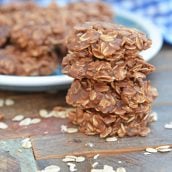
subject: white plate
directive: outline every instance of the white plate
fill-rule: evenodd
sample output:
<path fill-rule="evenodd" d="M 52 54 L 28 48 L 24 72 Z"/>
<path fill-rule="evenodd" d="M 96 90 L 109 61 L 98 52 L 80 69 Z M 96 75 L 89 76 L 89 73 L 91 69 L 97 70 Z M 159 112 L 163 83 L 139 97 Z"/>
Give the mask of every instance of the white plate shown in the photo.
<path fill-rule="evenodd" d="M 73 79 L 60 73 L 58 71 L 52 75 L 48 76 L 36 76 L 32 77 L 32 76 L 27 77 L 23 76 L 18 76 L 0 75 L 0 89 L 8 90 L 21 91 L 43 91 L 55 89 L 56 90 L 67 88 L 72 81 Z M 125 25 L 129 27 L 134 27 L 139 29 L 143 31 L 149 36 L 152 41 L 152 47 L 148 50 L 142 52 L 141 55 L 143 55 L 144 59 L 148 61 L 149 60 L 155 56 L 159 51 L 162 46 L 163 40 L 162 42 L 162 37 L 160 31 L 150 22 L 143 18 L 138 17 L 130 13 L 122 12 L 117 9 L 115 9 L 116 13 L 116 17 L 114 20 L 115 23 L 117 23 Z"/>

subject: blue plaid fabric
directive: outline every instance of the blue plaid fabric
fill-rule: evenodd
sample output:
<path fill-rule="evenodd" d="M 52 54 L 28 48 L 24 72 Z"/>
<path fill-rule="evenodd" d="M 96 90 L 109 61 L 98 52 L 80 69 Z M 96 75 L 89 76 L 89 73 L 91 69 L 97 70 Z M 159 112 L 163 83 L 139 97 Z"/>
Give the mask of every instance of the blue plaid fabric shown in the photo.
<path fill-rule="evenodd" d="M 167 42 L 172 44 L 172 0 L 104 0 L 107 2 L 115 4 L 115 6 L 116 6 L 122 10 L 123 10 L 129 11 L 137 15 L 139 15 L 146 18 L 147 19 L 151 20 L 161 31 L 164 37 L 164 40 Z M 144 18 L 143 21 L 144 23 Z"/>
<path fill-rule="evenodd" d="M 167 42 L 172 44 L 172 0 L 104 0 L 102 1 L 107 2 L 114 5 L 118 8 L 122 10 L 129 11 L 137 15 L 139 15 L 146 18 L 147 19 L 151 20 L 161 31 L 164 37 L 164 40 Z M 37 2 L 42 5 L 47 5 L 52 0 L 34 0 Z M 74 0 L 58 0 L 56 1 L 62 5 L 63 5 L 69 2 L 76 1 Z M 1 3 L 12 1 L 13 0 L 0 0 Z M 144 23 L 144 18 L 143 21 Z M 90 1 L 92 0 L 88 0 Z"/>

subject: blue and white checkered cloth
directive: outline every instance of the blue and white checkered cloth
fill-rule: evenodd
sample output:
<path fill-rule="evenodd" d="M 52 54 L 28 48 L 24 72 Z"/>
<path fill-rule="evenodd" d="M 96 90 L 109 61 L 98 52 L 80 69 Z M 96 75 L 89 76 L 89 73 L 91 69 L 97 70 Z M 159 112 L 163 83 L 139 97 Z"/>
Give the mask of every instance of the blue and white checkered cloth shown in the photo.
<path fill-rule="evenodd" d="M 172 0 L 102 0 L 105 2 L 111 3 L 122 10 L 129 11 L 135 14 L 135 15 L 139 15 L 146 18 L 147 19 L 151 20 L 161 31 L 164 37 L 164 40 L 167 42 L 172 44 Z M 52 0 L 37 0 L 35 1 L 42 5 L 47 5 Z M 58 3 L 63 4 L 73 1 L 74 0 L 57 0 Z M 12 3 L 12 0 L 0 0 L 2 2 L 11 1 Z"/>
<path fill-rule="evenodd" d="M 115 4 L 115 6 L 116 6 L 122 10 L 130 11 L 136 15 L 139 15 L 143 17 L 152 21 L 161 31 L 163 35 L 165 41 L 172 44 L 172 0 L 104 0 L 107 2 Z"/>

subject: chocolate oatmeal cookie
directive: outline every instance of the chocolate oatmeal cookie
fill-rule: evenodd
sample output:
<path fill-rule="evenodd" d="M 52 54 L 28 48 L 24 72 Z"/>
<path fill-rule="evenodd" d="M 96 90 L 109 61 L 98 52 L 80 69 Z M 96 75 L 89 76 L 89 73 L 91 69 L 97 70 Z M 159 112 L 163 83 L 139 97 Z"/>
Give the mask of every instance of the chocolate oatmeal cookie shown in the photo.
<path fill-rule="evenodd" d="M 143 112 L 137 113 L 128 113 L 124 115 L 112 114 L 104 114 L 100 112 L 98 112 L 92 109 L 88 110 L 77 108 L 71 112 L 69 112 L 69 121 L 70 119 L 73 124 L 79 125 L 79 127 L 80 131 L 88 135 L 98 135 L 102 138 L 110 136 L 114 136 L 114 135 L 119 137 L 130 136 L 146 136 L 150 131 L 151 130 L 147 127 L 151 121 L 150 116 L 149 118 L 149 113 L 141 113 Z"/>
<path fill-rule="evenodd" d="M 79 53 L 71 53 L 64 57 L 62 65 L 63 67 L 63 73 L 77 79 L 81 79 L 85 78 L 92 79 L 96 81 L 103 81 L 107 82 L 120 81 L 125 79 L 126 78 L 135 78 L 133 79 L 142 78 L 146 78 L 146 74 L 147 75 L 154 71 L 154 66 L 144 61 L 139 55 L 135 56 L 123 57 L 125 58 L 116 61 L 112 61 L 111 63 L 105 60 L 100 60 L 91 55 L 88 54 L 87 56 L 83 57 L 83 55 Z"/>
<path fill-rule="evenodd" d="M 150 39 L 147 38 L 145 34 L 138 31 L 134 29 L 130 29 L 123 26 L 111 24 L 112 23 L 102 22 L 86 22 L 86 23 L 82 25 L 78 25 L 74 27 L 74 30 L 70 35 L 68 39 L 67 46 L 69 50 L 69 51 L 76 52 L 80 52 L 86 50 L 95 57 L 99 59 L 105 59 L 109 61 L 111 61 L 122 58 L 127 55 L 129 57 L 135 54 L 150 47 L 151 43 Z"/>
<path fill-rule="evenodd" d="M 59 12 L 55 10 L 47 8 L 43 9 L 42 8 L 40 9 L 33 10 L 31 14 L 29 11 L 17 13 L 15 17 L 16 21 L 15 25 L 12 29 L 11 38 L 13 43 L 17 45 L 19 47 L 25 49 L 30 52 L 34 57 L 39 56 L 45 53 L 52 51 L 58 44 L 62 44 L 63 42 L 65 31 L 65 27 L 63 21 L 64 20 L 61 20 L 60 10 Z"/>
<path fill-rule="evenodd" d="M 17 49 L 16 48 L 12 46 L 9 46 L 5 48 L 0 50 L 0 74 L 13 75 L 33 76 L 42 75 L 48 75 L 54 72 L 54 71 L 57 67 L 58 62 L 57 57 L 54 53 L 48 53 L 36 58 L 32 57 L 28 52 Z"/>
<path fill-rule="evenodd" d="M 100 137 L 115 136 L 123 137 L 126 136 L 146 136 L 150 131 L 147 125 L 151 122 L 150 115 L 152 103 L 158 94 L 156 89 L 151 86 L 150 81 L 146 81 L 146 76 L 150 73 L 154 71 L 154 67 L 145 61 L 139 54 L 139 52 L 150 47 L 151 41 L 146 36 L 146 35 L 134 29 L 130 29 L 126 27 L 98 21 L 99 22 L 87 22 L 84 24 L 75 26 L 74 30 L 67 39 L 67 46 L 69 50 L 67 55 L 63 60 L 62 64 L 64 73 L 75 78 L 67 94 L 66 99 L 67 103 L 75 107 L 74 111 L 69 113 L 69 118 L 71 122 L 79 126 L 80 131 L 89 135 L 100 135 Z"/>

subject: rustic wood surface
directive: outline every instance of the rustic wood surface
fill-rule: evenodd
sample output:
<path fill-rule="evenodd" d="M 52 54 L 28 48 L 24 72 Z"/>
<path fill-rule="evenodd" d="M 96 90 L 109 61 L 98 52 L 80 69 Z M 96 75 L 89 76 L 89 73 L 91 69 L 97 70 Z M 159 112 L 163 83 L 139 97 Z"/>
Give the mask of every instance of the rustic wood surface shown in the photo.
<path fill-rule="evenodd" d="M 41 170 L 50 165 L 57 165 L 61 167 L 61 171 L 65 172 L 69 171 L 68 167 L 61 159 L 66 155 L 82 155 L 86 157 L 86 161 L 76 164 L 79 172 L 89 172 L 93 163 L 98 162 L 97 168 L 101 168 L 105 165 L 113 166 L 115 169 L 119 167 L 125 167 L 127 172 L 172 172 L 172 152 L 166 153 L 153 153 L 145 156 L 144 151 L 146 147 L 156 147 L 162 145 L 172 145 L 172 130 L 164 128 L 164 125 L 172 120 L 172 50 L 170 46 L 165 45 L 157 56 L 149 62 L 153 64 L 157 67 L 156 73 L 150 75 L 149 78 L 154 86 L 158 88 L 159 96 L 153 106 L 153 111 L 158 112 L 158 121 L 151 124 L 151 133 L 146 137 L 123 138 L 115 142 L 110 143 L 95 136 L 86 136 L 80 133 L 71 134 L 61 133 L 60 126 L 62 125 L 73 126 L 65 119 L 53 118 L 43 119 L 40 123 L 27 126 L 19 126 L 17 122 L 12 121 L 12 118 L 17 115 L 21 114 L 27 117 L 39 117 L 38 113 L 40 109 L 45 109 L 50 110 L 55 106 L 66 106 L 65 99 L 66 90 L 60 91 L 56 93 L 33 93 L 0 91 L 0 98 L 12 98 L 16 103 L 12 106 L 6 106 L 0 107 L 0 114 L 5 114 L 4 122 L 10 126 L 4 130 L 0 129 L 0 172 L 36 172 L 36 170 Z M 31 149 L 23 149 L 20 141 L 27 137 L 31 137 L 32 147 Z M 85 146 L 89 142 L 94 143 L 93 147 Z M 92 157 L 97 154 L 101 154 L 95 161 Z"/>

